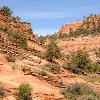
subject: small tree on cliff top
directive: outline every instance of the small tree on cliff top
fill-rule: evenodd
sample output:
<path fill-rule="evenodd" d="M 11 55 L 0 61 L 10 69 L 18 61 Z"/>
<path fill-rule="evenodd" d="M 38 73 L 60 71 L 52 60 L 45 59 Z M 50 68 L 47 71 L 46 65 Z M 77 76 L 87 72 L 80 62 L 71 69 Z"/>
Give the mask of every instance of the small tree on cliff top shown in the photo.
<path fill-rule="evenodd" d="M 5 16 L 12 16 L 13 11 L 7 6 L 2 6 L 4 7 L 0 8 L 0 13 Z"/>

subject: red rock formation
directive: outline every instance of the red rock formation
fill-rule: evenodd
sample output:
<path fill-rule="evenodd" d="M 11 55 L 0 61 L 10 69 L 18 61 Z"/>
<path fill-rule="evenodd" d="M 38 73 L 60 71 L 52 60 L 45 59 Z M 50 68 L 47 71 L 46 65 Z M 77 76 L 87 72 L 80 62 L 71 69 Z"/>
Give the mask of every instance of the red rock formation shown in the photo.
<path fill-rule="evenodd" d="M 61 28 L 59 33 L 65 33 L 69 34 L 71 30 L 74 31 L 79 28 L 82 24 L 82 21 L 75 21 L 77 22 L 73 22 L 62 26 L 62 28 Z"/>
<path fill-rule="evenodd" d="M 0 14 L 0 25 L 3 26 L 4 25 L 9 26 L 9 29 L 13 32 L 17 32 L 23 34 L 27 37 L 28 40 L 36 42 L 37 40 L 36 36 L 32 31 L 31 24 L 26 22 L 18 22 L 14 20 L 13 19 L 13 18 L 8 16 L 4 16 Z"/>

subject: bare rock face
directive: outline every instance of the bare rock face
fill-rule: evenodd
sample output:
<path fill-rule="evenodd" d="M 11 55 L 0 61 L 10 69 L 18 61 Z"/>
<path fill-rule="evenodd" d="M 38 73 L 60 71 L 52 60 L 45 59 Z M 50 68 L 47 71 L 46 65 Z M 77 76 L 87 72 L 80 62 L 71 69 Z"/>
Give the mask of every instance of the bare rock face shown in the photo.
<path fill-rule="evenodd" d="M 62 26 L 59 32 L 59 33 L 63 33 L 61 34 L 65 33 L 69 34 L 71 32 L 69 31 L 74 31 L 78 29 L 82 24 L 82 21 L 75 21 L 77 22 L 73 22 Z"/>

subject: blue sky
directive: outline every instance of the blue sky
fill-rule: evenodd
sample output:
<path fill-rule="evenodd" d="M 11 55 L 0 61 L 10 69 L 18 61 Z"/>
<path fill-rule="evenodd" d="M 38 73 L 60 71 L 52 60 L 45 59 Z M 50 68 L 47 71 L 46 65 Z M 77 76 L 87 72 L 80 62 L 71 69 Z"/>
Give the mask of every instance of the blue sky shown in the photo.
<path fill-rule="evenodd" d="M 92 13 L 95 14 L 100 14 L 100 0 L 0 0 L 0 7 L 5 6 L 3 5 L 8 6 L 14 11 L 14 15 L 19 16 L 21 17 L 21 21 L 28 22 L 30 22 L 32 25 L 33 32 L 38 33 L 40 35 L 52 34 L 53 33 L 59 31 L 62 25 L 73 21 L 81 19 L 85 16 L 87 16 Z"/>

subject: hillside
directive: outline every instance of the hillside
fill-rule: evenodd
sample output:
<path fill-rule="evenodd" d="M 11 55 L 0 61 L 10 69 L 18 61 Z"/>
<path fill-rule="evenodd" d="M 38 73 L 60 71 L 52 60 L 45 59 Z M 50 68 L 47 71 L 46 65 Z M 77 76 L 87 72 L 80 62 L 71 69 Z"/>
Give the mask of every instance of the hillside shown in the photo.
<path fill-rule="evenodd" d="M 81 84 L 85 84 L 93 90 L 91 90 L 93 94 L 89 93 L 95 97 L 99 98 L 100 88 L 100 73 L 99 66 L 100 67 L 98 63 L 95 63 L 100 58 L 96 56 L 95 51 L 99 49 L 100 47 L 99 43 L 100 41 L 100 36 L 89 36 L 91 35 L 76 38 L 72 36 L 71 38 L 69 37 L 63 39 L 63 36 L 62 39 L 57 37 L 60 36 L 57 34 L 55 39 L 55 35 L 44 37 L 46 41 L 41 41 L 45 43 L 40 43 L 40 38 L 38 38 L 32 30 L 31 25 L 30 23 L 24 22 L 19 21 L 19 17 L 9 15 L 8 10 L 5 14 L 5 9 L 9 9 L 7 8 L 3 8 L 3 12 L 1 9 L 0 12 L 0 100 L 17 100 L 19 95 L 15 96 L 15 93 L 18 89 L 21 84 L 26 83 L 30 85 L 32 89 L 31 94 L 31 98 L 27 99 L 20 99 L 23 100 L 64 100 L 65 95 L 60 91 L 63 89 L 67 89 L 64 87 L 70 86 L 70 84 L 80 84 L 79 90 L 82 89 L 84 86 L 81 88 Z M 84 52 L 80 52 L 82 53 L 82 57 L 78 56 L 79 58 L 77 62 L 79 62 L 79 66 L 82 62 L 83 66 L 82 67 L 87 67 L 82 69 L 80 65 L 78 69 L 76 65 L 74 70 L 78 72 L 76 73 L 75 73 L 69 69 L 68 68 L 68 61 L 70 61 L 72 52 L 77 52 L 78 50 L 82 50 L 88 52 L 89 54 L 89 58 Z M 62 28 L 59 33 L 63 33 L 69 35 L 70 30 L 76 31 L 81 27 L 85 29 L 86 24 L 85 23 L 83 27 L 83 23 L 79 22 L 73 22 L 62 27 Z M 80 97 L 78 100 L 83 96 L 88 96 L 87 94 L 83 95 L 77 95 Z M 25 91 L 23 90 L 21 95 L 22 97 L 24 92 L 26 93 L 27 89 Z M 94 69 L 92 67 L 96 68 L 98 67 L 93 73 Z M 72 63 L 77 64 L 76 62 L 70 62 Z M 77 92 L 77 85 L 75 89 Z M 85 65 L 89 63 L 89 66 Z M 23 95 L 26 97 L 29 95 Z M 80 62 L 81 58 L 82 59 L 81 63 Z M 87 89 L 86 93 L 89 90 Z M 98 23 L 95 24 L 98 25 Z M 89 28 L 91 31 L 90 27 Z M 47 58 L 48 55 L 48 60 Z M 82 61 L 85 60 L 87 61 Z M 87 69 L 90 68 L 89 70 Z M 72 99 L 67 99 L 70 100 Z"/>
<path fill-rule="evenodd" d="M 73 30 L 74 31 L 78 29 L 82 24 L 84 22 L 80 21 L 75 21 L 77 22 L 72 22 L 68 24 L 62 26 L 59 32 L 59 33 L 64 34 L 65 33 L 69 34 L 71 30 L 72 31 Z"/>
<path fill-rule="evenodd" d="M 84 36 L 93 34 L 91 35 L 94 35 L 100 33 L 99 29 L 100 25 L 100 15 L 95 15 L 91 14 L 90 16 L 84 18 L 83 20 L 70 23 L 62 26 L 59 32 L 58 31 L 58 35 L 62 35 L 65 36 L 63 35 L 75 37 L 77 36 L 81 36 L 79 35 L 83 36 L 82 35 Z"/>
<path fill-rule="evenodd" d="M 20 56 L 20 53 L 29 52 L 29 51 L 33 51 L 34 55 L 38 55 L 38 57 L 40 53 L 45 51 L 43 49 L 42 47 L 38 45 L 38 40 L 36 36 L 32 31 L 31 24 L 26 22 L 20 22 L 16 20 L 16 17 L 4 16 L 0 14 L 0 50 L 1 52 L 10 53 L 15 56 L 17 57 Z M 28 48 L 28 52 L 27 50 Z M 19 52 L 19 56 L 18 54 Z M 25 48 L 27 49 L 24 49 Z"/>

